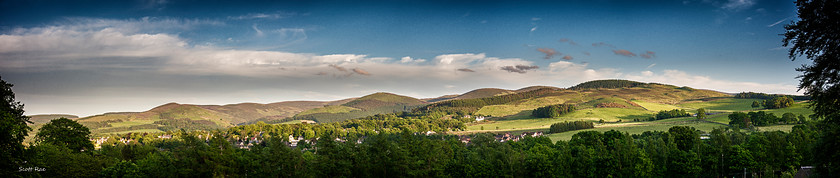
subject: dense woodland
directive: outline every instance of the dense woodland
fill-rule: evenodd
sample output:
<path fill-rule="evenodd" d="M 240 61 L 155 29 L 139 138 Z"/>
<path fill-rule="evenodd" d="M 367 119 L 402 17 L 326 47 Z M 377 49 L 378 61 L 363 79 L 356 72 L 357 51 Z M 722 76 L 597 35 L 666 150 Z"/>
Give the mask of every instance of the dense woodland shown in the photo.
<path fill-rule="evenodd" d="M 565 122 L 552 124 L 549 129 L 549 133 L 559 133 L 568 131 L 579 130 L 585 129 L 594 128 L 594 123 L 592 122 L 580 121 L 566 122 L 568 121 Z"/>
<path fill-rule="evenodd" d="M 683 109 L 674 109 L 672 110 L 664 110 L 659 112 L 655 115 L 649 120 L 658 120 L 671 118 L 682 117 L 692 116 Z"/>
<path fill-rule="evenodd" d="M 564 114 L 570 113 L 575 111 L 576 109 L 575 105 L 569 104 L 559 104 L 555 105 L 551 105 L 537 108 L 532 111 L 532 116 L 540 118 L 555 118 L 559 117 Z"/>
<path fill-rule="evenodd" d="M 38 144 L 27 149 L 24 167 L 38 167 L 47 171 L 21 172 L 14 175 L 58 177 L 104 177 L 119 176 L 166 177 L 336 177 L 344 176 L 361 177 L 616 177 L 706 177 L 741 176 L 760 177 L 790 176 L 802 165 L 813 165 L 811 149 L 820 133 L 812 123 L 795 126 L 791 132 L 743 132 L 736 130 L 716 129 L 709 133 L 709 139 L 700 139 L 700 132 L 689 127 L 677 126 L 666 132 L 646 132 L 637 136 L 615 131 L 602 132 L 588 131 L 576 133 L 570 141 L 551 142 L 547 137 L 527 137 L 517 142 L 497 142 L 492 135 L 484 134 L 473 135 L 470 143 L 462 143 L 457 136 L 415 134 L 409 129 L 366 136 L 360 144 L 354 141 L 337 141 L 329 134 L 322 135 L 314 145 L 303 145 L 293 148 L 287 145 L 287 136 L 267 136 L 264 141 L 249 149 L 237 149 L 230 142 L 231 132 L 176 132 L 173 139 L 151 139 L 127 144 L 112 142 L 97 150 L 77 151 L 66 146 L 47 143 Z M 263 128 L 236 127 L 248 132 L 260 132 Z"/>

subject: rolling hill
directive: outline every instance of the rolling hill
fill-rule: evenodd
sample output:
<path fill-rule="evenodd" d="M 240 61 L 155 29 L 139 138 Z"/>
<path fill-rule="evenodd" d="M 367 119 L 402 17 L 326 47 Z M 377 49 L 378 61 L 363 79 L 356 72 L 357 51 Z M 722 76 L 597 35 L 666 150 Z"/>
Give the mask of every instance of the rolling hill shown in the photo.
<path fill-rule="evenodd" d="M 312 120 L 320 123 L 335 122 L 380 114 L 408 111 L 414 108 L 424 105 L 425 101 L 416 98 L 388 93 L 380 92 L 354 99 L 340 105 L 331 105 L 304 111 L 294 116 L 294 120 Z"/>
<path fill-rule="evenodd" d="M 245 103 L 225 105 L 194 105 L 173 103 L 169 103 L 156 107 L 144 112 L 123 112 L 107 113 L 78 119 L 77 121 L 91 129 L 93 133 L 101 133 L 128 132 L 136 130 L 142 130 L 146 131 L 153 130 L 163 131 L 167 130 L 184 128 L 187 129 L 203 129 L 222 128 L 240 124 L 245 124 L 258 121 L 270 121 L 279 120 L 291 117 L 303 111 L 324 106 L 330 104 L 340 104 L 344 102 L 293 101 L 283 102 L 265 104 L 249 103 Z"/>
<path fill-rule="evenodd" d="M 75 119 L 79 118 L 79 117 L 75 115 L 63 114 L 43 114 L 39 115 L 30 115 L 30 120 L 32 125 L 37 124 L 43 124 L 48 122 L 54 119 L 62 118 Z"/>
<path fill-rule="evenodd" d="M 716 112 L 727 112 L 751 109 L 746 104 L 756 99 L 740 99 L 721 92 L 662 84 L 619 80 L 599 80 L 582 83 L 567 89 L 547 86 L 535 86 L 512 90 L 489 88 L 478 89 L 459 95 L 449 95 L 422 100 L 411 97 L 381 92 L 360 97 L 328 102 L 314 101 L 293 101 L 264 104 L 246 103 L 223 105 L 197 105 L 170 103 L 159 106 L 144 112 L 109 113 L 78 119 L 79 122 L 91 128 L 94 133 L 119 133 L 145 131 L 160 131 L 184 129 L 202 130 L 213 129 L 260 122 L 273 123 L 301 123 L 295 120 L 306 120 L 321 123 L 337 122 L 380 114 L 404 112 L 423 113 L 428 112 L 470 114 L 489 116 L 486 122 L 468 124 L 468 130 L 474 130 L 484 126 L 512 130 L 547 128 L 549 123 L 567 120 L 602 121 L 611 122 L 645 120 L 660 110 L 679 109 L 693 110 L 701 107 Z M 553 104 L 572 104 L 577 105 L 578 111 L 556 118 L 536 118 L 530 115 L 533 109 Z"/>

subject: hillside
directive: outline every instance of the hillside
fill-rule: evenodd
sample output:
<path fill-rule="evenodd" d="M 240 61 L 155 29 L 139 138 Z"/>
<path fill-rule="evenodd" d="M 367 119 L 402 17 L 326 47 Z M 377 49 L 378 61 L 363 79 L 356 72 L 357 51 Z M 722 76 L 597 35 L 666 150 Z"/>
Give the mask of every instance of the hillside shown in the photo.
<path fill-rule="evenodd" d="M 480 98 L 491 97 L 499 95 L 510 94 L 515 92 L 512 91 L 495 88 L 484 88 L 480 89 L 476 89 L 458 96 L 454 99 L 471 99 Z"/>
<path fill-rule="evenodd" d="M 304 111 L 294 116 L 294 120 L 313 120 L 320 123 L 334 122 L 370 116 L 378 114 L 394 113 L 397 112 L 408 111 L 425 103 L 424 101 L 415 98 L 389 93 L 380 92 L 361 97 L 340 105 L 328 106 L 320 108 L 316 108 Z"/>
<path fill-rule="evenodd" d="M 79 118 L 79 117 L 75 115 L 63 114 L 43 114 L 41 115 L 29 115 L 31 123 L 32 121 L 31 125 L 38 124 L 43 124 L 48 122 L 54 119 L 62 118 L 75 119 Z"/>
<path fill-rule="evenodd" d="M 91 129 L 93 133 L 106 133 L 140 131 L 150 132 L 155 131 L 177 130 L 182 128 L 187 129 L 196 129 L 200 130 L 205 129 L 222 128 L 240 124 L 258 121 L 268 121 L 279 120 L 291 117 L 306 110 L 321 107 L 330 102 L 302 101 L 290 101 L 288 102 L 282 102 L 265 104 L 251 103 L 245 103 L 225 105 L 194 105 L 173 103 L 169 103 L 156 107 L 144 112 L 123 112 L 107 113 L 78 119 L 78 121 Z"/>
<path fill-rule="evenodd" d="M 646 83 L 622 80 L 599 80 L 582 83 L 568 89 L 546 86 L 535 86 L 514 90 L 490 88 L 477 89 L 460 95 L 449 95 L 436 98 L 422 100 L 411 97 L 381 92 L 360 97 L 328 102 L 308 101 L 295 101 L 264 104 L 246 103 L 223 105 L 195 105 L 172 103 L 159 106 L 144 112 L 108 113 L 79 119 L 79 121 L 92 129 L 94 133 L 111 133 L 144 131 L 149 132 L 183 129 L 206 130 L 260 122 L 271 123 L 289 123 L 294 120 L 307 120 L 319 123 L 330 123 L 382 114 L 406 112 L 422 115 L 428 113 L 447 114 L 476 114 L 490 117 L 489 122 L 540 119 L 531 116 L 531 110 L 548 105 L 561 104 L 577 104 L 578 111 L 561 117 L 580 120 L 597 121 L 603 120 L 608 122 L 621 121 L 644 120 L 661 110 L 675 108 L 694 109 L 723 102 L 731 102 L 741 108 L 740 104 L 748 101 L 730 101 L 731 95 L 715 91 L 672 86 L 664 84 Z M 722 110 L 715 107 L 706 107 L 711 111 Z"/>

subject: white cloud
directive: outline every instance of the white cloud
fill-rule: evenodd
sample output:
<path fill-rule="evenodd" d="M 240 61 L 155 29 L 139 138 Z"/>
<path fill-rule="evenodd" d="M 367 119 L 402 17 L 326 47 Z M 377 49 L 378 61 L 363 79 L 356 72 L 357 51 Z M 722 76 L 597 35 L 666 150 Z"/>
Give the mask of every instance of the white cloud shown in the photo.
<path fill-rule="evenodd" d="M 728 2 L 724 4 L 721 8 L 728 10 L 737 11 L 750 8 L 751 7 L 754 5 L 755 5 L 755 0 L 729 0 Z"/>
<path fill-rule="evenodd" d="M 589 80 L 616 78 L 681 85 L 729 92 L 752 91 L 775 93 L 795 93 L 795 86 L 780 84 L 766 84 L 720 80 L 691 74 L 676 70 L 667 70 L 662 73 L 647 71 L 623 75 L 619 69 L 591 67 L 587 64 L 559 61 L 522 73 L 512 73 L 500 69 L 505 66 L 535 66 L 534 62 L 525 59 L 489 57 L 484 53 L 441 54 L 428 61 L 407 56 L 398 59 L 357 54 L 317 54 L 262 50 L 231 49 L 205 45 L 195 45 L 177 35 L 166 33 L 141 33 L 125 27 L 146 23 L 141 20 L 110 25 L 82 24 L 21 29 L 16 29 L 7 34 L 0 34 L 0 69 L 11 72 L 16 71 L 36 72 L 43 71 L 120 71 L 119 76 L 125 75 L 150 74 L 157 76 L 155 80 L 137 85 L 153 86 L 173 95 L 185 95 L 180 98 L 207 97 L 230 92 L 222 89 L 215 93 L 211 92 L 199 96 L 185 91 L 206 90 L 220 87 L 240 91 L 243 86 L 249 88 L 261 86 L 267 88 L 278 87 L 285 91 L 313 92 L 318 96 L 350 97 L 359 96 L 355 91 L 384 91 L 398 93 L 411 93 L 420 90 L 429 97 L 445 92 L 458 91 L 463 92 L 478 88 L 491 87 L 514 89 L 534 85 L 544 85 L 566 87 Z M 262 101 L 260 97 L 271 93 L 250 94 L 243 92 L 236 96 Z M 108 97 L 95 90 L 89 91 L 80 88 L 81 95 Z M 132 86 L 125 86 L 126 89 L 113 90 L 114 96 L 133 92 Z M 264 30 L 265 35 L 282 32 L 295 33 L 303 30 Z M 334 89 L 346 86 L 357 86 L 352 93 Z M 98 83 L 80 83 L 78 87 L 101 87 Z M 124 78 L 117 78 L 114 85 L 121 86 L 127 83 Z M 273 101 L 305 98 L 290 95 L 286 98 L 277 98 Z M 448 86 L 452 86 L 432 90 L 427 86 Z M 194 80 L 214 75 L 213 80 Z M 40 107 L 37 102 L 26 106 Z M 468 69 L 475 72 L 464 72 L 457 69 Z M 23 91 L 21 96 L 34 96 Z M 233 103 L 227 100 L 212 103 Z M 332 66 L 338 66 L 346 70 L 341 71 Z M 149 93 L 147 97 L 160 97 Z M 147 82 L 139 79 L 133 82 Z M 84 79 L 90 81 L 97 79 Z"/>
<path fill-rule="evenodd" d="M 668 84 L 679 86 L 687 86 L 695 88 L 708 89 L 725 92 L 732 93 L 747 91 L 782 94 L 802 94 L 796 91 L 797 89 L 795 85 L 785 84 L 766 84 L 751 82 L 741 82 L 716 79 L 706 76 L 694 75 L 678 70 L 664 70 L 660 75 L 650 71 L 644 71 L 637 74 L 629 74 L 624 76 L 626 79 L 645 82 L 652 82 Z"/>

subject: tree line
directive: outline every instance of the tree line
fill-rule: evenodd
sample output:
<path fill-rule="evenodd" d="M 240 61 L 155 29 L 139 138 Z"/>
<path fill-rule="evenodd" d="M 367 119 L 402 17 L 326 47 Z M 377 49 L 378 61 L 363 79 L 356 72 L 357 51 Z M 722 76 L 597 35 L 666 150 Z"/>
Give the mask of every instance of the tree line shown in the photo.
<path fill-rule="evenodd" d="M 565 122 L 552 124 L 549 129 L 549 133 L 559 133 L 568 131 L 579 130 L 585 129 L 594 128 L 594 123 L 592 122 L 578 121 L 574 121 L 572 122 Z"/>
<path fill-rule="evenodd" d="M 575 105 L 571 104 L 558 104 L 554 105 L 551 105 L 537 108 L 532 111 L 532 116 L 539 118 L 556 118 L 568 113 L 574 112 L 576 109 Z"/>
<path fill-rule="evenodd" d="M 759 111 L 755 112 L 750 112 L 746 113 L 742 112 L 735 112 L 727 116 L 730 120 L 729 125 L 734 127 L 747 128 L 751 128 L 754 126 L 764 126 L 782 124 L 791 124 L 802 123 L 807 121 L 806 117 L 802 115 L 797 116 L 794 114 L 789 112 L 782 115 L 782 117 L 779 117 L 771 113 L 763 111 Z"/>

